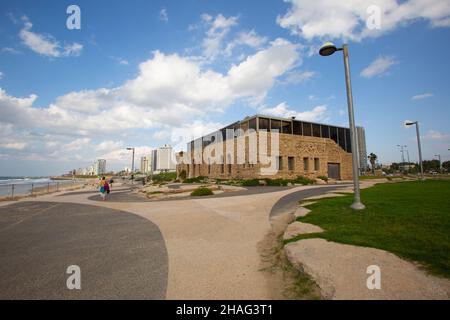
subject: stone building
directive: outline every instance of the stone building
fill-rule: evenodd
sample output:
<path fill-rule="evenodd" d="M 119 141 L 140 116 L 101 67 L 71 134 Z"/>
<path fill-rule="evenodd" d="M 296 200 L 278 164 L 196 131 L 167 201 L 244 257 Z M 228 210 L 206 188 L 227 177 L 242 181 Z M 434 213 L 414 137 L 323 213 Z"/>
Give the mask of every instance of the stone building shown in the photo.
<path fill-rule="evenodd" d="M 211 134 L 192 141 L 187 145 L 187 152 L 178 154 L 177 172 L 179 176 L 184 169 L 186 177 L 191 177 L 205 176 L 216 179 L 225 179 L 282 178 L 291 179 L 301 176 L 312 178 L 324 176 L 338 180 L 345 180 L 352 179 L 352 161 L 350 132 L 348 128 L 296 120 L 292 118 L 283 118 L 255 115 L 236 122 Z"/>

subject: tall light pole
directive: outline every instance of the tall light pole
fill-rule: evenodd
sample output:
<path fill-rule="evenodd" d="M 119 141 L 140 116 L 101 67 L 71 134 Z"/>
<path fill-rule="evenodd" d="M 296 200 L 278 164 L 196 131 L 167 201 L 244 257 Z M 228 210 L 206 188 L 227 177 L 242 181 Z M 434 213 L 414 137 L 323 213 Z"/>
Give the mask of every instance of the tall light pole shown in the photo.
<path fill-rule="evenodd" d="M 405 148 L 408 146 L 404 145 L 397 145 L 400 149 L 400 150 L 402 157 L 402 164 L 403 172 L 405 172 L 405 164 L 404 149 Z"/>
<path fill-rule="evenodd" d="M 405 125 L 407 126 L 416 125 L 416 131 L 418 146 L 419 158 L 421 174 L 421 180 L 424 180 L 423 166 L 422 159 L 421 144 L 420 140 L 419 123 L 418 121 L 413 121 L 415 122 L 406 122 Z"/>
<path fill-rule="evenodd" d="M 441 156 L 442 155 L 438 154 L 434 156 L 437 157 L 438 157 L 439 161 L 439 170 L 441 174 L 442 172 L 442 167 Z"/>
<path fill-rule="evenodd" d="M 330 42 L 326 42 L 319 50 L 319 54 L 322 56 L 329 56 L 338 51 L 343 51 L 343 55 L 345 71 L 346 86 L 348 107 L 348 111 L 350 131 L 351 136 L 352 152 L 352 167 L 353 171 L 354 193 L 354 201 L 350 208 L 356 210 L 361 210 L 365 208 L 361 201 L 360 192 L 358 166 L 357 141 L 356 134 L 356 129 L 355 125 L 353 103 L 351 81 L 350 73 L 349 60 L 348 45 L 344 44 L 342 48 L 337 48 L 334 44 Z"/>
<path fill-rule="evenodd" d="M 130 150 L 132 150 L 132 161 L 131 176 L 132 184 L 134 184 L 134 162 L 135 148 L 133 147 L 129 147 L 125 149 Z"/>

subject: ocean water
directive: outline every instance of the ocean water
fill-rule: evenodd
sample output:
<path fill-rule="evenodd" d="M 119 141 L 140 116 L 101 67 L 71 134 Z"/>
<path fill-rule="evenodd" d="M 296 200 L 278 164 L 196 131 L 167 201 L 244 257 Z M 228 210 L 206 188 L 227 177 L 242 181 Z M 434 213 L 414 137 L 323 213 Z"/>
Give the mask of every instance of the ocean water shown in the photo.
<path fill-rule="evenodd" d="M 56 189 L 57 184 L 61 185 L 74 182 L 71 180 L 53 180 L 49 177 L 0 177 L 0 196 L 12 195 L 12 187 L 14 184 L 14 195 L 23 195 L 31 193 L 32 188 L 43 187 L 47 186 L 52 190 Z"/>

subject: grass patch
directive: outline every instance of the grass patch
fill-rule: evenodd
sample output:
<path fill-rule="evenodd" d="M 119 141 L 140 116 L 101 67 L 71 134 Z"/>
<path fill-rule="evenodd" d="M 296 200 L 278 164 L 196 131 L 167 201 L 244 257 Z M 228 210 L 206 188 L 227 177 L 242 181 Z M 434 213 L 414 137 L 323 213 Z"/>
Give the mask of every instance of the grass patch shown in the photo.
<path fill-rule="evenodd" d="M 300 221 L 317 225 L 323 228 L 326 232 L 313 235 L 300 235 L 284 243 L 309 238 L 322 238 L 332 241 L 343 243 L 377 248 L 389 251 L 402 257 L 419 262 L 432 274 L 450 277 L 450 181 L 440 180 L 428 180 L 426 181 L 402 182 L 394 184 L 379 184 L 373 187 L 361 191 L 362 202 L 367 206 L 365 210 L 356 212 L 349 208 L 353 199 L 353 195 L 336 198 L 323 199 L 307 207 L 312 210 L 307 216 L 297 219 Z"/>
<path fill-rule="evenodd" d="M 210 188 L 204 187 L 200 187 L 191 192 L 191 196 L 205 196 L 212 195 L 214 194 L 212 190 Z"/>

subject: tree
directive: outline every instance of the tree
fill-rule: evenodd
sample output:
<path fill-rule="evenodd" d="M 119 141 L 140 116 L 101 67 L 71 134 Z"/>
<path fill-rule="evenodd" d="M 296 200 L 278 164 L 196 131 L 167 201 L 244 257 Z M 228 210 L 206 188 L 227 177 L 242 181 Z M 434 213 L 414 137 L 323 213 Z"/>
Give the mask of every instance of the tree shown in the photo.
<path fill-rule="evenodd" d="M 374 174 L 375 167 L 375 163 L 377 159 L 377 155 L 373 153 L 370 153 L 368 157 L 369 160 L 371 164 L 372 168 L 372 173 Z"/>
<path fill-rule="evenodd" d="M 442 167 L 446 170 L 449 171 L 450 169 L 450 161 L 446 161 L 442 163 Z"/>

